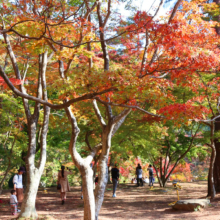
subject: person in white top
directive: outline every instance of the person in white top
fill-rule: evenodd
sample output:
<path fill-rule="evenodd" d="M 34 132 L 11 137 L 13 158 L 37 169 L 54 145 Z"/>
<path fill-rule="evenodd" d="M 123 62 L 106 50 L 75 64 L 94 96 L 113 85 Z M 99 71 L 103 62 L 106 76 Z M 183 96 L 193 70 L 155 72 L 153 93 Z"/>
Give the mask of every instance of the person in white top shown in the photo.
<path fill-rule="evenodd" d="M 17 205 L 18 203 L 16 195 L 16 191 L 15 190 L 11 190 L 10 203 L 12 215 L 16 215 L 17 213 Z"/>
<path fill-rule="evenodd" d="M 24 197 L 23 192 L 23 188 L 22 175 L 25 171 L 25 168 L 24 167 L 20 167 L 19 171 L 18 169 L 18 174 L 15 174 L 13 179 L 14 189 L 16 191 L 18 203 L 22 203 Z"/>

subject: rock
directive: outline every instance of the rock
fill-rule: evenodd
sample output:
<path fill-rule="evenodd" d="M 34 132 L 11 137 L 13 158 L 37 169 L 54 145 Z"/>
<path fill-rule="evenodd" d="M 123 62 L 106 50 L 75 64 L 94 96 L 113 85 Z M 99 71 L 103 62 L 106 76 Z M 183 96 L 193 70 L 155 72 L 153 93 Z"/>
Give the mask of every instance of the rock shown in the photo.
<path fill-rule="evenodd" d="M 196 211 L 194 210 L 199 207 L 201 208 L 204 208 L 208 206 L 210 204 L 210 200 L 206 199 L 191 199 L 187 200 L 181 200 L 177 201 L 175 205 L 174 204 L 173 208 L 179 210 Z"/>

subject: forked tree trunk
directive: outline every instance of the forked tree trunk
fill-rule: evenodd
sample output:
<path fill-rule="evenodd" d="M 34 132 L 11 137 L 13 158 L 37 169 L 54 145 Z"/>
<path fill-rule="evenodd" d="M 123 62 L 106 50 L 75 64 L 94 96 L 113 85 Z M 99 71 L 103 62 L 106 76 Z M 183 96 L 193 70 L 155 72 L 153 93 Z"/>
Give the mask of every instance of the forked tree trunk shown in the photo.
<path fill-rule="evenodd" d="M 36 210 L 35 203 L 41 176 L 43 173 L 46 161 L 46 151 L 47 141 L 46 141 L 48 129 L 49 122 L 50 108 L 46 106 L 43 107 L 44 111 L 43 127 L 42 128 L 40 146 L 41 152 L 40 159 L 38 167 L 35 166 L 35 160 L 37 137 L 36 135 L 38 119 L 39 119 L 40 104 L 36 102 L 34 114 L 31 116 L 29 112 L 27 116 L 29 141 L 28 151 L 26 159 L 27 179 L 27 187 L 23 202 L 22 203 L 21 212 L 18 218 L 29 218 L 36 219 L 38 216 Z M 39 55 L 39 68 L 38 91 L 38 97 L 43 96 L 43 99 L 47 101 L 46 78 L 47 55 L 47 51 L 43 54 Z"/>
<path fill-rule="evenodd" d="M 111 141 L 112 137 L 124 122 L 127 116 L 131 111 L 131 109 L 127 109 L 122 111 L 121 113 L 116 116 L 113 115 L 112 111 L 111 106 L 105 103 L 104 103 L 108 117 L 108 123 L 106 124 L 99 110 L 99 109 L 95 99 L 93 103 L 94 110 L 102 128 L 102 150 L 99 161 L 99 171 L 98 176 L 99 180 L 95 190 L 95 208 L 96 212 L 95 214 L 96 220 L 98 220 L 98 216 L 104 199 L 104 195 L 107 183 L 108 183 L 108 162 L 109 154 L 111 146 Z"/>
<path fill-rule="evenodd" d="M 93 171 L 90 165 L 93 159 L 97 152 L 100 148 L 100 146 L 98 147 L 93 148 L 90 154 L 84 159 L 79 154 L 76 149 L 76 143 L 78 135 L 80 131 L 78 127 L 76 119 L 73 113 L 72 112 L 70 107 L 66 108 L 65 109 L 65 110 L 72 127 L 71 142 L 70 140 L 69 150 L 72 157 L 72 160 L 79 170 L 82 176 L 83 191 L 84 209 L 84 220 L 95 220 L 95 201 L 93 189 Z"/>
<path fill-rule="evenodd" d="M 35 167 L 36 142 L 36 129 L 39 117 L 40 108 L 40 104 L 36 102 L 34 112 L 35 113 L 31 114 L 30 107 L 27 99 L 22 98 L 24 108 L 27 120 L 29 141 L 28 148 L 28 152 L 26 160 L 27 178 L 27 189 L 25 195 L 24 200 L 22 204 L 21 211 L 19 218 L 37 218 L 37 215 L 35 205 L 36 196 L 40 180 L 41 175 L 42 175 L 46 160 L 46 140 L 48 128 L 49 120 L 50 109 L 51 108 L 44 106 L 44 111 L 43 130 L 41 136 L 41 156 L 39 165 L 39 169 Z M 47 50 L 45 53 L 39 55 L 39 59 L 38 86 L 37 96 L 40 100 L 43 95 L 43 100 L 47 101 L 46 77 L 47 57 Z M 6 46 L 13 68 L 15 75 L 18 80 L 22 80 L 18 64 L 17 65 L 16 57 L 11 46 L 9 38 L 6 32 L 3 34 Z M 22 83 L 19 88 L 23 94 L 26 94 L 26 90 Z M 5 75 L 4 71 L 1 67 L 1 74 Z M 2 27 L 5 28 L 4 22 Z"/>

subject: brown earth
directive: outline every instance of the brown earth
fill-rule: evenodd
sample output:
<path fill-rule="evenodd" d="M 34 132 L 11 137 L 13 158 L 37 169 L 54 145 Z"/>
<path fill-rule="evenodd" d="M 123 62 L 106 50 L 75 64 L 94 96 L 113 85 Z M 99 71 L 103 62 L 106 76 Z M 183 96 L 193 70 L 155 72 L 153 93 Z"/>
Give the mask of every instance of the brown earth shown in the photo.
<path fill-rule="evenodd" d="M 192 220 L 196 219 L 203 220 L 220 220 L 220 195 L 217 195 L 215 199 L 211 201 L 211 205 L 207 209 L 192 212 L 186 211 L 174 211 L 168 204 L 177 200 L 176 192 L 171 183 L 169 183 L 167 188 L 163 189 L 159 188 L 156 183 L 154 190 L 150 190 L 148 186 L 146 185 L 142 187 L 137 187 L 133 184 L 120 184 L 117 190 L 117 197 L 112 199 L 112 184 L 108 185 L 105 195 L 105 199 L 100 213 L 99 220 L 124 220 L 163 219 L 169 220 L 174 219 L 178 220 L 183 219 Z M 66 203 L 62 206 L 58 193 L 55 188 L 48 188 L 45 194 L 43 190 L 39 190 L 37 198 L 37 210 L 39 215 L 39 219 L 51 220 L 60 219 L 58 220 L 69 219 L 76 219 L 80 220 L 83 219 L 83 200 L 80 199 L 81 194 L 80 187 L 72 187 L 72 191 L 68 193 L 68 197 Z M 180 199 L 186 199 L 205 198 L 207 193 L 207 182 L 195 182 L 193 183 L 181 183 L 182 189 L 179 191 Z M 0 219 L 3 220 L 16 218 L 10 215 L 10 208 L 8 204 L 10 194 L 9 191 L 5 191 L 0 197 L 0 198 L 5 203 L 0 203 Z"/>

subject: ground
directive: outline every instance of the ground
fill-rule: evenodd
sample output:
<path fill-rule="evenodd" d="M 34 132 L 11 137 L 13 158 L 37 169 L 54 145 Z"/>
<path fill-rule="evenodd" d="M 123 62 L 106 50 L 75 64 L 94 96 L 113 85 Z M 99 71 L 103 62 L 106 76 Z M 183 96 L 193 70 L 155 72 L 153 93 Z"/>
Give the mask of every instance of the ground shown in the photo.
<path fill-rule="evenodd" d="M 207 209 L 192 212 L 182 211 L 174 211 L 168 204 L 177 200 L 176 192 L 171 183 L 169 183 L 167 188 L 163 189 L 156 184 L 154 189 L 151 191 L 147 185 L 141 187 L 137 187 L 133 184 L 120 184 L 117 190 L 117 197 L 112 199 L 112 184 L 108 185 L 105 195 L 105 199 L 100 213 L 99 220 L 124 220 L 163 219 L 169 220 L 174 219 L 178 220 L 183 219 L 192 220 L 196 219 L 201 220 L 220 220 L 220 195 L 217 195 L 215 199 L 211 201 L 211 205 Z M 65 204 L 61 205 L 59 194 L 55 188 L 48 188 L 46 193 L 40 189 L 37 198 L 37 205 L 36 205 L 40 220 L 57 220 L 70 219 L 83 220 L 83 200 L 80 199 L 81 194 L 80 187 L 72 187 Z M 195 182 L 193 183 L 181 183 L 182 189 L 179 191 L 180 199 L 186 199 L 205 198 L 207 194 L 207 182 Z M 10 215 L 10 209 L 7 203 L 9 200 L 9 191 L 5 191 L 0 197 L 0 199 L 4 202 L 0 204 L 0 220 L 13 219 L 13 216 Z"/>

